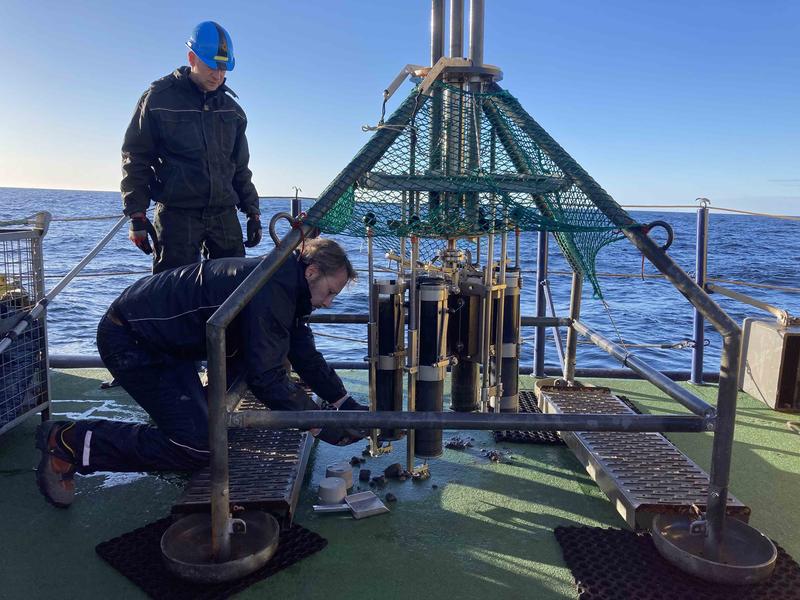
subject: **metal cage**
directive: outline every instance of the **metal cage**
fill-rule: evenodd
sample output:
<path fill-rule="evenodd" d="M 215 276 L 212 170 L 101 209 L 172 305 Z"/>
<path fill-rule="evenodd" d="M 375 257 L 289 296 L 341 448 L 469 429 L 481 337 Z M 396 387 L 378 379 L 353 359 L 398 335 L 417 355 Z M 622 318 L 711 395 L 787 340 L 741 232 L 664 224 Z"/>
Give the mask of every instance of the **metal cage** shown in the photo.
<path fill-rule="evenodd" d="M 11 229 L 0 229 L 0 256 L 2 260 L 0 267 L 0 336 L 4 336 L 30 313 L 31 309 L 44 297 L 44 272 L 42 244 L 50 218 L 49 213 L 39 213 L 34 217 L 20 222 L 18 227 Z M 0 353 L 0 434 L 5 433 L 31 415 L 49 408 L 49 386 L 46 324 L 46 311 L 13 340 L 10 346 Z"/>

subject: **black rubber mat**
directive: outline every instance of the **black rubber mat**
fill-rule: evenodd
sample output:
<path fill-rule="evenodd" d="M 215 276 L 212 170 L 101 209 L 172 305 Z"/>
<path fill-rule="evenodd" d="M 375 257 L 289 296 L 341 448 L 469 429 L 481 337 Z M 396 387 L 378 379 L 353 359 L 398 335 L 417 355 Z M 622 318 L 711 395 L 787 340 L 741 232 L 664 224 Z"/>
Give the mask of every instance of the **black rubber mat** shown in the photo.
<path fill-rule="evenodd" d="M 327 546 L 327 540 L 315 533 L 296 524 L 281 531 L 277 553 L 264 567 L 244 578 L 231 582 L 216 584 L 195 584 L 181 579 L 171 574 L 163 564 L 160 543 L 162 535 L 174 520 L 165 518 L 95 546 L 96 552 L 112 566 L 154 599 L 198 599 L 209 600 L 227 598 L 317 552 Z"/>
<path fill-rule="evenodd" d="M 526 443 L 533 444 L 558 444 L 563 445 L 564 443 L 556 431 L 529 431 L 507 430 L 493 431 L 495 442 Z M 535 393 L 528 391 L 521 391 L 519 395 L 519 412 L 526 413 L 534 413 L 541 414 L 542 411 L 537 407 Z"/>
<path fill-rule="evenodd" d="M 495 442 L 525 443 L 534 444 L 565 444 L 558 433 L 554 431 L 526 431 L 501 430 L 493 432 Z M 533 391 L 524 390 L 519 393 L 519 412 L 541 414 L 542 411 L 538 408 L 536 397 Z M 637 414 L 641 414 L 641 412 L 627 397 L 616 395 L 621 401 Z"/>
<path fill-rule="evenodd" d="M 579 600 L 795 600 L 800 599 L 800 566 L 779 545 L 775 571 L 768 581 L 754 585 L 738 586 L 710 583 L 686 574 L 662 558 L 656 549 L 649 533 L 637 533 L 627 530 L 584 527 L 558 527 L 554 530 L 566 563 L 571 571 L 577 586 Z"/>

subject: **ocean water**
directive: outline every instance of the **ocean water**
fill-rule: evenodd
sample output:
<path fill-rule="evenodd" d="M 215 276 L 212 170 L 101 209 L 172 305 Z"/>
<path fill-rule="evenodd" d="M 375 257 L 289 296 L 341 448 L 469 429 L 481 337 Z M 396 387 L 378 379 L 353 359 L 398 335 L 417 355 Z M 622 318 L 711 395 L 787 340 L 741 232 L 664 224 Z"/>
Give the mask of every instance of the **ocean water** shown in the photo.
<path fill-rule="evenodd" d="M 624 340 L 635 354 L 660 370 L 689 370 L 692 350 L 647 347 L 653 344 L 673 344 L 692 338 L 692 306 L 668 283 L 659 279 L 601 277 L 601 284 L 607 305 L 592 297 L 591 285 L 585 284 L 581 320 L 614 341 Z M 800 287 L 800 222 L 712 212 L 710 217 L 708 276 L 777 286 Z M 96 354 L 95 333 L 97 322 L 113 299 L 135 280 L 149 273 L 150 260 L 127 240 L 127 227 L 123 227 L 109 244 L 55 300 L 48 313 L 48 334 L 51 354 Z M 0 188 L 0 221 L 28 216 L 38 211 L 49 211 L 55 218 L 99 216 L 121 214 L 119 193 L 103 192 Z M 95 246 L 116 220 L 53 222 L 44 241 L 46 289 L 50 289 Z M 330 361 L 362 360 L 366 352 L 366 327 L 361 325 L 314 325 L 318 347 Z M 669 222 L 675 231 L 675 240 L 668 253 L 690 275 L 694 270 L 696 215 L 692 212 L 633 212 L 631 216 L 643 223 L 659 219 Z M 597 262 L 598 273 L 642 274 L 641 254 L 625 239 L 601 250 Z M 521 261 L 523 272 L 522 315 L 535 315 L 535 276 L 537 245 L 535 232 L 521 235 Z M 568 315 L 570 279 L 567 265 L 554 241 L 550 242 L 549 280 L 558 316 Z M 344 290 L 330 312 L 367 312 L 366 272 L 359 281 Z M 800 293 L 731 286 L 796 315 L 800 314 Z M 578 368 L 618 367 L 618 362 L 591 344 L 581 343 L 578 348 Z M 343 244 L 357 269 L 367 269 L 366 243 L 359 239 L 333 236 Z M 715 299 L 738 322 L 750 315 L 770 318 L 768 314 L 716 294 Z M 708 324 L 705 371 L 718 370 L 720 338 Z M 262 220 L 266 225 L 272 213 L 289 210 L 289 201 L 262 198 Z M 522 362 L 530 367 L 532 362 L 533 327 L 523 329 Z M 254 257 L 269 251 L 273 245 L 265 231 L 264 240 L 247 254 Z M 548 334 L 546 365 L 557 366 L 557 355 L 552 337 Z M 645 261 L 644 274 L 658 273 Z"/>

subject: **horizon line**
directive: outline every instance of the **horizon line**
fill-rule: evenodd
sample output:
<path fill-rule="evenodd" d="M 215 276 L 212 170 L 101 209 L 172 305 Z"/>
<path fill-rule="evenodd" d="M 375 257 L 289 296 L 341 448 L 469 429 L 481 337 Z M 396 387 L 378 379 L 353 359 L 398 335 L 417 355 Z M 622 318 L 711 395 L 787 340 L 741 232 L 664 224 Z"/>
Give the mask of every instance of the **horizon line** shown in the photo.
<path fill-rule="evenodd" d="M 622 208 L 631 209 L 635 212 L 650 209 L 666 209 L 666 212 L 693 212 L 701 207 L 686 203 L 666 204 L 659 202 L 652 204 L 629 204 L 618 203 Z M 68 191 L 98 193 L 121 193 L 117 190 L 90 189 L 47 187 L 17 186 L 8 186 L 0 185 L 0 190 L 11 190 L 15 189 L 26 190 L 57 191 Z M 740 216 L 746 216 L 787 217 L 793 219 L 800 218 L 800 215 L 793 215 L 757 212 L 717 206 L 710 204 L 709 209 L 732 213 L 740 213 Z M 290 200 L 295 199 L 293 195 L 259 195 L 259 199 Z M 298 196 L 298 200 L 306 200 L 315 201 L 316 197 L 304 196 Z"/>

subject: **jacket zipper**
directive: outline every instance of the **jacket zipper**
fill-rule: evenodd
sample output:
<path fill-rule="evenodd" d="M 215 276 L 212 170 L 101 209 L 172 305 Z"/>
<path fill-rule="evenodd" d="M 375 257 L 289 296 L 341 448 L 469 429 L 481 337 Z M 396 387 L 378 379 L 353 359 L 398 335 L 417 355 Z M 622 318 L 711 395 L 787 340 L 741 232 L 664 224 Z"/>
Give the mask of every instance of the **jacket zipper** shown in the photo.
<path fill-rule="evenodd" d="M 209 111 L 209 108 L 207 102 L 207 92 L 203 92 L 203 110 L 201 113 L 201 128 L 203 135 L 204 142 L 206 150 L 207 166 L 209 178 L 209 190 L 208 207 L 212 207 L 213 189 L 213 171 L 211 167 L 210 152 L 205 130 L 205 113 Z"/>

